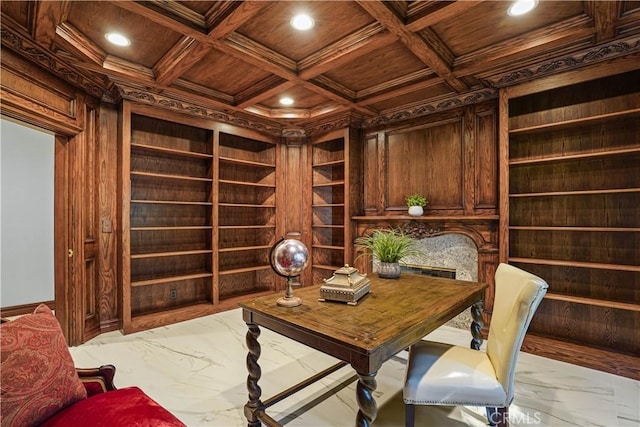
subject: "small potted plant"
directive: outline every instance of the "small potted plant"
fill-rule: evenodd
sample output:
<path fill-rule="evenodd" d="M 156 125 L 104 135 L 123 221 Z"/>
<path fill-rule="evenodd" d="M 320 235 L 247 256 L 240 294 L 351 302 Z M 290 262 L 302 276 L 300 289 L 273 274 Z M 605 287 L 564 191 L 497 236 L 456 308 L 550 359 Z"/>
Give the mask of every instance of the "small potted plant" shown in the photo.
<path fill-rule="evenodd" d="M 414 247 L 414 241 L 400 230 L 392 229 L 375 229 L 370 235 L 358 237 L 355 242 L 355 247 L 368 250 L 359 256 L 373 256 L 378 259 L 380 263 L 378 271 L 379 278 L 399 278 L 401 270 L 400 267 L 400 262 L 404 257 L 418 255 L 421 253 Z"/>
<path fill-rule="evenodd" d="M 415 194 L 408 195 L 405 199 L 407 205 L 409 209 L 408 210 L 409 215 L 414 216 L 421 216 L 424 212 L 423 208 L 428 202 L 425 196 L 418 193 L 413 193 Z"/>

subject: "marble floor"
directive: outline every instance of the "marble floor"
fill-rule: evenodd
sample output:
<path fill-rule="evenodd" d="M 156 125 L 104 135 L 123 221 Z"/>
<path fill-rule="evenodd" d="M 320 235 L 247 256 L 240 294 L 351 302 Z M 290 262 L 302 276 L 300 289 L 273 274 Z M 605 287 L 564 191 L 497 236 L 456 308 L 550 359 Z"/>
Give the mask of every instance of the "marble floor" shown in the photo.
<path fill-rule="evenodd" d="M 242 407 L 247 402 L 245 326 L 237 309 L 202 318 L 128 335 L 115 332 L 104 334 L 80 346 L 70 348 L 77 367 L 93 367 L 109 363 L 117 366 L 115 381 L 118 388 L 136 385 L 190 426 L 246 426 Z M 640 382 L 528 354 L 522 353 L 518 362 L 515 400 L 509 411 L 512 426 L 640 426 Z M 347 366 L 309 387 L 269 408 L 268 413 L 285 426 L 332 427 L 353 426 L 356 410 L 354 372 Z M 259 361 L 262 369 L 261 386 L 263 400 L 334 364 L 335 359 L 262 328 L 260 339 L 262 353 Z M 378 416 L 373 426 L 403 426 L 402 381 L 407 353 L 403 351 L 385 364 L 377 375 L 377 389 L 374 396 L 378 404 Z M 416 426 L 458 427 L 487 425 L 483 409 L 467 407 L 418 407 L 416 415 Z M 428 335 L 429 339 L 468 346 L 470 337 L 468 331 L 445 326 Z"/>

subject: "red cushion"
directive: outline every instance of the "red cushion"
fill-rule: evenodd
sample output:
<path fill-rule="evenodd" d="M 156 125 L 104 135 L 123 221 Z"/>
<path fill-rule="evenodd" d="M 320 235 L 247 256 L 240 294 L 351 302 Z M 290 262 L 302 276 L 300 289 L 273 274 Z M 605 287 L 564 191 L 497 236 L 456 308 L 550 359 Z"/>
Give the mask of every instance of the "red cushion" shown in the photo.
<path fill-rule="evenodd" d="M 79 378 L 60 326 L 56 318 L 47 306 L 41 305 L 30 315 L 23 316 L 13 321 L 0 325 L 0 358 L 1 362 L 0 391 L 1 408 L 0 417 L 2 426 L 28 426 L 39 424 L 64 407 L 87 397 L 86 390 Z"/>
<path fill-rule="evenodd" d="M 179 426 L 184 427 L 185 425 L 170 413 L 149 397 L 137 387 L 128 387 L 95 395 L 72 405 L 57 413 L 41 425 L 48 427 L 56 426 L 60 427 L 79 426 L 104 427 L 140 427 Z"/>

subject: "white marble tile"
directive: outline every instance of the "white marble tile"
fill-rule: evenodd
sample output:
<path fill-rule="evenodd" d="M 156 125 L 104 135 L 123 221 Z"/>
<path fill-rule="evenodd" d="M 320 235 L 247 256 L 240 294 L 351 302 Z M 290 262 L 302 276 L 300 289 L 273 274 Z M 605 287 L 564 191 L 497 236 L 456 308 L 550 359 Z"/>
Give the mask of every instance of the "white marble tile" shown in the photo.
<path fill-rule="evenodd" d="M 78 367 L 94 367 L 109 363 L 117 367 L 115 382 L 118 387 L 136 385 L 190 426 L 246 426 L 242 408 L 247 401 L 246 378 L 246 326 L 242 320 L 241 311 L 238 309 L 125 336 L 118 332 L 107 333 L 70 350 Z M 639 406 L 640 382 L 528 354 L 522 352 L 518 364 L 515 401 L 510 410 L 512 426 L 640 426 Z M 352 426 L 357 410 L 355 395 L 356 376 L 350 367 L 345 367 L 268 409 L 267 413 L 286 426 L 325 427 Z M 259 382 L 265 399 L 336 363 L 335 359 L 262 328 L 259 340 L 262 350 L 259 362 L 263 373 Z M 402 385 L 406 352 L 402 352 L 383 365 L 376 378 L 377 386 L 374 396 L 378 405 L 378 416 L 373 426 L 394 427 L 403 425 Z M 467 426 L 479 427 L 487 424 L 483 408 L 451 407 L 418 407 L 416 413 L 416 426 L 460 427 Z M 427 337 L 433 340 L 468 346 L 470 339 L 469 331 L 442 326 Z"/>
<path fill-rule="evenodd" d="M 616 407 L 617 411 L 617 421 L 619 426 L 640 426 L 640 381 L 635 381 L 624 377 L 614 376 L 613 381 Z"/>

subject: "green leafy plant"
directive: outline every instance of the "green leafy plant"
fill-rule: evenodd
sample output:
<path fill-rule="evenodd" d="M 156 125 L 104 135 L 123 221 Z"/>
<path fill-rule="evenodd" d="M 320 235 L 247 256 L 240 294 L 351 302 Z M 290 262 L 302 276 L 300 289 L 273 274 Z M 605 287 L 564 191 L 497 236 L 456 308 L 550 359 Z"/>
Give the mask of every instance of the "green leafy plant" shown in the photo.
<path fill-rule="evenodd" d="M 406 202 L 408 207 L 414 206 L 418 206 L 423 207 L 428 203 L 426 197 L 421 194 L 417 193 L 413 193 L 415 194 L 408 195 L 405 199 Z"/>
<path fill-rule="evenodd" d="M 355 242 L 355 247 L 369 250 L 359 256 L 376 256 L 381 262 L 390 263 L 395 263 L 408 256 L 419 255 L 420 253 L 414 246 L 414 241 L 400 230 L 392 229 L 376 229 L 370 235 L 358 237 Z"/>

